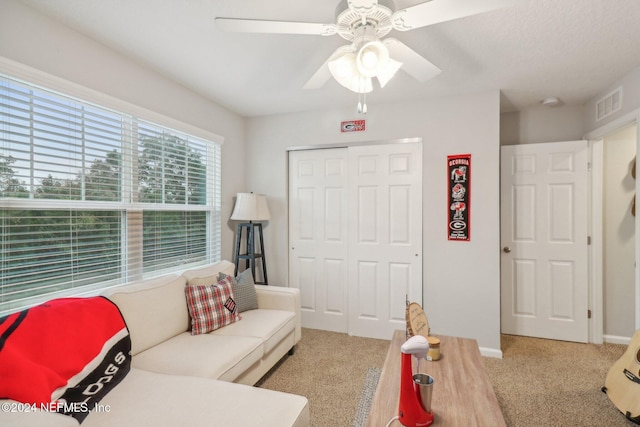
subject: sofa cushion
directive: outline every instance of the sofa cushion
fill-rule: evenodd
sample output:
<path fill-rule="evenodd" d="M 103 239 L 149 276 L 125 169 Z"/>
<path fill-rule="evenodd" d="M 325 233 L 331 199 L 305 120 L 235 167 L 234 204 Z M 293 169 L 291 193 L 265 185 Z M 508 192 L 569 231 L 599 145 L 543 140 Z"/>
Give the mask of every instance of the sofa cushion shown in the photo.
<path fill-rule="evenodd" d="M 246 336 L 257 337 L 264 341 L 264 354 L 268 353 L 285 337 L 290 333 L 295 330 L 296 321 L 294 313 L 289 311 L 264 309 L 257 309 L 244 312 L 242 321 L 227 326 L 212 333 L 214 335 L 237 336 Z"/>
<path fill-rule="evenodd" d="M 241 318 L 238 312 L 232 288 L 231 277 L 227 277 L 218 282 L 214 285 L 200 285 L 186 286 L 185 289 L 188 310 L 191 318 L 191 331 L 192 335 L 197 335 L 210 332 L 237 321 Z"/>
<path fill-rule="evenodd" d="M 264 353 L 264 347 L 260 338 L 248 336 L 218 336 L 210 334 L 203 334 L 194 336 L 186 332 L 138 354 L 132 360 L 132 367 L 160 373 L 203 377 L 228 381 L 233 381 L 240 375 L 261 359 Z"/>
<path fill-rule="evenodd" d="M 132 344 L 131 354 L 135 355 L 189 329 L 189 317 L 184 290 L 186 282 L 185 277 L 174 275 L 167 275 L 158 278 L 141 281 L 108 290 L 104 295 L 117 304 L 129 328 Z"/>
<path fill-rule="evenodd" d="M 209 379 L 172 375 L 164 375 L 133 369 L 121 385 L 112 391 L 102 402 L 110 408 L 109 412 L 94 412 L 87 418 L 81 427 L 164 427 L 187 426 L 231 426 L 300 427 L 309 425 L 309 411 L 307 398 L 301 396 Z"/>
<path fill-rule="evenodd" d="M 237 277 L 232 277 L 233 289 L 238 307 L 238 311 L 241 313 L 250 310 L 258 308 L 257 295 L 253 276 L 250 269 L 242 271 Z M 222 279 L 228 277 L 225 273 L 219 273 L 218 279 Z"/>

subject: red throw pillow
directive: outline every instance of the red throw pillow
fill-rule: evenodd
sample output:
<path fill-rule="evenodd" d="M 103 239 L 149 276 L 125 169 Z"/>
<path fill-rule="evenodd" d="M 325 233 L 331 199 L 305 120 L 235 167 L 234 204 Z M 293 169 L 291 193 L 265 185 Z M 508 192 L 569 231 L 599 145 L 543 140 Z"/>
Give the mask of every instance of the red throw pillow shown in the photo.
<path fill-rule="evenodd" d="M 185 286 L 185 290 L 188 308 L 191 318 L 191 323 L 192 327 L 191 334 L 195 335 L 207 333 L 242 319 L 237 309 L 233 291 L 231 278 L 227 277 L 213 285 L 206 286 L 196 285 Z"/>

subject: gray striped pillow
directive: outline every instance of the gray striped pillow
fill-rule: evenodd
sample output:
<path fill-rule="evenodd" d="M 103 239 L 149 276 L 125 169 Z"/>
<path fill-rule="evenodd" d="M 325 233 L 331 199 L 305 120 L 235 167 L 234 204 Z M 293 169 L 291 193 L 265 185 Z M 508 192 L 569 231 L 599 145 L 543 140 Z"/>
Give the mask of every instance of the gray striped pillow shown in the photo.
<path fill-rule="evenodd" d="M 236 277 L 232 278 L 233 292 L 239 313 L 249 310 L 256 309 L 258 308 L 257 297 L 254 280 L 250 269 L 246 269 Z M 227 275 L 223 273 L 219 273 L 218 280 L 224 279 Z"/>

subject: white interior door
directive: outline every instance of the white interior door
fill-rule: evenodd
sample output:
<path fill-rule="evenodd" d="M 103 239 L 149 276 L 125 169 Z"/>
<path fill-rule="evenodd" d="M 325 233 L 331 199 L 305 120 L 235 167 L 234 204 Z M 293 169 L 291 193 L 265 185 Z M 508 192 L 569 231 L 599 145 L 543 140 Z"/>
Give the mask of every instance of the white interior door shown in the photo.
<path fill-rule="evenodd" d="M 353 335 L 390 339 L 394 330 L 406 328 L 405 314 L 406 298 L 422 303 L 422 143 L 399 144 L 349 147 L 349 209 L 350 213 L 349 234 L 349 331 Z"/>
<path fill-rule="evenodd" d="M 422 143 L 397 144 L 357 146 L 334 149 L 320 149 L 289 152 L 289 284 L 301 290 L 302 323 L 304 327 L 344 332 L 352 335 L 390 339 L 394 330 L 406 328 L 405 315 L 406 298 L 422 303 Z"/>
<path fill-rule="evenodd" d="M 299 288 L 301 292 L 301 304 L 302 324 L 306 327 L 341 332 L 348 332 L 347 279 L 347 204 L 347 148 L 295 151 L 289 152 L 289 275 L 290 286 Z"/>
<path fill-rule="evenodd" d="M 587 141 L 502 146 L 501 153 L 501 239 L 503 251 L 501 265 L 501 328 L 503 333 L 581 342 L 588 341 L 588 250 L 587 246 L 588 188 L 588 152 Z"/>

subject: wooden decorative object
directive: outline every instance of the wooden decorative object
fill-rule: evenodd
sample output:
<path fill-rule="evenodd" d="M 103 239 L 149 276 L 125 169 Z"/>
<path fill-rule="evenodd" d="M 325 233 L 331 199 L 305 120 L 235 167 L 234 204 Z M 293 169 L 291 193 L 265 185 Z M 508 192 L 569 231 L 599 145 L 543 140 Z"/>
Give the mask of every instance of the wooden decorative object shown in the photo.
<path fill-rule="evenodd" d="M 426 315 L 423 310 L 421 306 L 417 303 L 414 302 L 409 304 L 406 308 L 406 317 L 407 329 L 409 336 L 420 335 L 424 336 L 426 338 L 429 336 L 430 330 L 429 324 Z"/>

